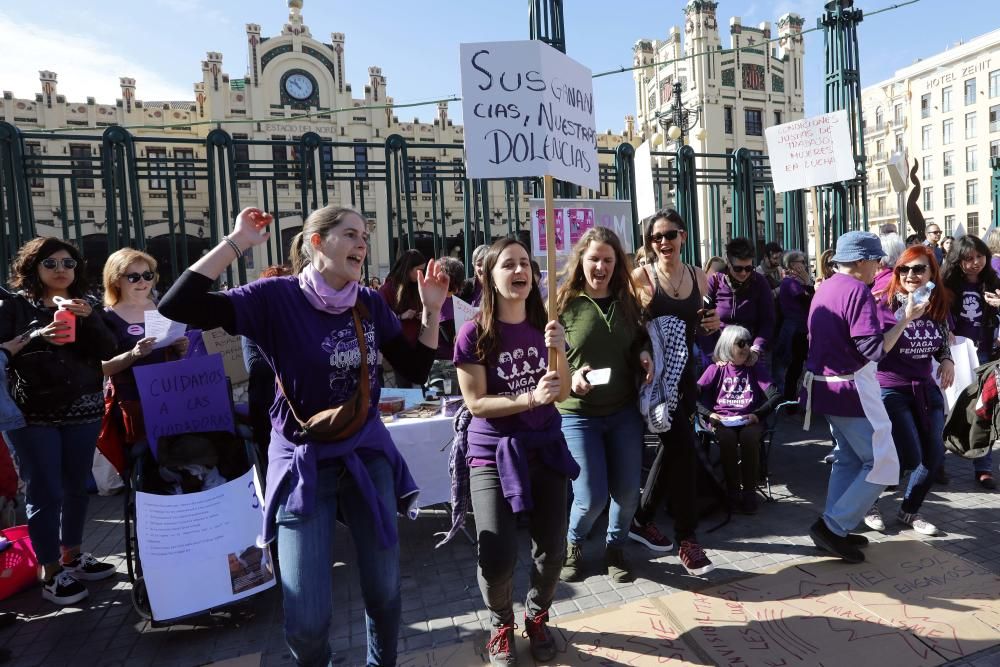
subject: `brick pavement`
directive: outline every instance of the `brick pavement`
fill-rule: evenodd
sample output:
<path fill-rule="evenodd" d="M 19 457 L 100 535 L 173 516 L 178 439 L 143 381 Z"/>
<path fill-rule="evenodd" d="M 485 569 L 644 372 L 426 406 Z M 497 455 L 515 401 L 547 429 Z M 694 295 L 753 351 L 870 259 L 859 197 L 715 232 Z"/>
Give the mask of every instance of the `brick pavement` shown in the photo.
<path fill-rule="evenodd" d="M 118 577 L 90 585 L 91 595 L 81 608 L 57 609 L 42 600 L 36 588 L 3 602 L 3 609 L 18 612 L 25 620 L 0 635 L 0 644 L 14 652 L 16 666 L 90 665 L 108 667 L 189 667 L 260 652 L 263 666 L 292 665 L 282 636 L 280 594 L 275 588 L 222 612 L 169 627 L 153 628 L 132 609 L 123 556 L 122 498 L 96 498 L 92 500 L 85 547 L 118 566 Z M 757 517 L 735 516 L 729 524 L 700 538 L 718 569 L 701 579 L 687 576 L 672 553 L 661 558 L 637 545 L 627 547 L 638 576 L 634 583 L 618 584 L 597 572 L 604 525 L 598 525 L 584 550 L 596 568 L 584 582 L 559 585 L 552 615 L 570 614 L 679 590 L 694 590 L 817 552 L 805 532 L 821 506 L 829 468 L 818 461 L 829 451 L 828 436 L 820 425 L 805 434 L 793 417 L 780 426 L 771 466 L 776 502 L 763 504 Z M 448 527 L 444 513 L 426 513 L 414 522 L 401 522 L 403 610 L 399 648 L 401 652 L 464 640 L 485 642 L 489 625 L 476 584 L 474 547 L 460 536 L 448 546 L 435 550 L 433 534 Z M 949 455 L 946 467 L 953 481 L 947 486 L 933 489 L 924 506 L 924 515 L 942 529 L 942 536 L 928 539 L 933 545 L 1000 572 L 1000 494 L 980 491 L 972 479 L 971 464 Z M 349 535 L 340 531 L 334 572 L 336 609 L 331 640 L 339 665 L 364 664 L 365 634 L 361 599 Z M 999 646 L 950 664 L 954 667 L 997 667 L 1000 663 Z M 881 505 L 889 525 L 885 535 L 867 534 L 876 541 L 900 534 L 892 518 L 898 508 L 899 494 L 884 496 Z M 527 536 L 522 534 L 522 561 L 517 570 L 515 599 L 523 599 L 528 587 L 523 561 L 528 555 Z M 719 515 L 705 518 L 703 530 L 718 523 Z"/>

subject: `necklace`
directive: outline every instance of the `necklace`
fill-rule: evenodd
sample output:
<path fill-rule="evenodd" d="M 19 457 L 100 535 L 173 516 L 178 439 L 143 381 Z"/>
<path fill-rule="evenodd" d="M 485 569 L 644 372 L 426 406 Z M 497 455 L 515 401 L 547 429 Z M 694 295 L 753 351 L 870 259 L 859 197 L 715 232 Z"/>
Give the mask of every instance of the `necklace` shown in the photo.
<path fill-rule="evenodd" d="M 684 271 L 681 272 L 680 279 L 676 285 L 674 285 L 671 279 L 670 274 L 664 271 L 657 266 L 657 270 L 662 273 L 667 281 L 669 288 L 672 290 L 674 298 L 679 298 L 679 293 L 684 281 Z"/>

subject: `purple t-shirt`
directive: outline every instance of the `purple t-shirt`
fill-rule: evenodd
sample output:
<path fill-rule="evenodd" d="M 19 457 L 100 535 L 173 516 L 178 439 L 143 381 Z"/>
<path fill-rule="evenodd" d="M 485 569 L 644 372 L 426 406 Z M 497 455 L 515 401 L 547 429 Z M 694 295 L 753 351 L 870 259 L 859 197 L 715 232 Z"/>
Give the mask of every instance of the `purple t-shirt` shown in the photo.
<path fill-rule="evenodd" d="M 256 281 L 226 292 L 235 309 L 237 333 L 253 340 L 274 368 L 280 369 L 279 378 L 301 418 L 308 419 L 316 413 L 346 401 L 358 386 L 359 348 L 350 311 L 335 315 L 317 310 L 308 303 L 295 276 L 288 276 Z M 368 419 L 377 418 L 380 393 L 377 368 L 379 347 L 400 334 L 400 321 L 373 289 L 361 287 L 357 299 L 367 307 L 370 317 L 362 319 L 368 355 L 368 366 L 371 395 Z M 295 434 L 299 429 L 282 391 L 278 391 L 270 413 L 273 427 L 292 443 L 302 442 Z M 391 443 L 387 429 L 377 429 L 373 433 Z"/>
<path fill-rule="evenodd" d="M 813 298 L 808 317 L 809 349 L 806 364 L 807 370 L 818 376 L 851 375 L 870 362 L 857 348 L 854 337 L 882 336 L 876 303 L 868 287 L 848 274 L 836 273 L 826 280 Z M 865 417 L 854 380 L 834 382 L 813 381 L 812 390 L 812 410 L 819 414 L 848 417 Z M 805 389 L 801 398 L 805 402 Z"/>
<path fill-rule="evenodd" d="M 942 325 L 925 315 L 907 325 L 893 349 L 878 364 L 877 376 L 880 386 L 885 387 L 911 386 L 911 382 L 928 381 L 932 379 L 932 358 L 935 353 L 948 343 Z M 878 306 L 883 332 L 887 332 L 897 324 L 894 310 L 882 299 L 878 299 Z"/>
<path fill-rule="evenodd" d="M 708 294 L 715 299 L 717 312 L 723 328 L 731 323 L 745 327 L 754 338 L 753 345 L 759 349 L 766 349 L 773 332 L 775 316 L 774 297 L 766 277 L 755 271 L 750 271 L 749 285 L 745 285 L 738 291 L 734 291 L 725 273 L 721 272 L 711 275 L 708 280 Z M 703 349 L 713 349 L 719 333 L 709 337 L 711 346 Z"/>
<path fill-rule="evenodd" d="M 986 303 L 982 293 L 982 288 L 981 284 L 963 282 L 961 291 L 956 295 L 957 305 L 957 311 L 954 318 L 954 335 L 968 338 L 978 347 L 982 347 L 983 341 L 991 336 L 991 332 L 985 331 L 983 326 L 985 314 Z"/>
<path fill-rule="evenodd" d="M 456 334 L 454 357 L 455 365 L 474 364 L 485 366 L 487 379 L 486 394 L 491 395 L 515 396 L 532 391 L 547 371 L 547 351 L 543 333 L 525 321 L 518 324 L 500 323 L 499 348 L 496 358 L 483 361 L 476 356 L 477 326 L 475 321 L 467 321 Z M 484 419 L 495 431 L 507 434 L 544 429 L 558 413 L 554 404 L 550 404 L 509 416 L 486 419 L 474 417 L 469 431 L 475 430 L 475 420 Z"/>
<path fill-rule="evenodd" d="M 699 400 L 705 407 L 722 416 L 741 416 L 751 414 L 767 400 L 766 393 L 773 383 L 765 364 L 759 363 L 754 366 L 734 366 L 731 362 L 722 367 L 713 363 L 707 368 L 698 382 L 700 395 Z"/>
<path fill-rule="evenodd" d="M 804 297 L 807 293 L 804 285 L 798 280 L 792 277 L 785 277 L 780 284 L 778 296 L 779 306 L 785 320 L 805 326 L 809 307 L 804 303 Z"/>

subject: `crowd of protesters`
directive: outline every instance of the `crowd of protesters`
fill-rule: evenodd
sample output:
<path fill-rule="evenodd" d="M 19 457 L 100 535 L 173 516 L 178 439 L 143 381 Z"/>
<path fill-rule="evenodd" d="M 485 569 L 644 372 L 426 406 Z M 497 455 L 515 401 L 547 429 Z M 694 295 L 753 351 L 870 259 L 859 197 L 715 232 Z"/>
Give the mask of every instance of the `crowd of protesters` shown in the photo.
<path fill-rule="evenodd" d="M 364 218 L 351 209 L 330 206 L 312 212 L 291 244 L 290 266 L 270 267 L 256 282 L 217 293 L 211 287 L 239 256 L 268 239 L 271 215 L 252 207 L 240 213 L 230 234 L 198 260 L 157 300 L 157 264 L 149 254 L 127 248 L 111 254 L 103 269 L 103 305 L 85 282 L 84 259 L 74 245 L 51 237 L 26 242 L 13 261 L 10 288 L 0 299 L 0 355 L 6 383 L 0 386 L 0 424 L 23 487 L 28 528 L 40 567 L 41 595 L 55 605 L 73 605 L 87 596 L 86 582 L 112 577 L 116 569 L 83 549 L 88 477 L 98 439 L 111 419 L 128 451 L 147 445 L 133 368 L 189 355 L 188 337 L 159 350 L 143 328 L 149 310 L 197 329 L 221 328 L 243 338 L 253 438 L 266 462 L 263 538 L 279 555 L 286 641 L 297 665 L 326 665 L 332 659 L 328 636 L 334 617 L 331 568 L 336 520 L 344 522 L 353 537 L 366 619 L 369 665 L 395 664 L 402 605 L 396 512 L 414 505 L 418 489 L 379 415 L 379 396 L 390 371 L 398 387 L 421 386 L 436 377 L 464 397 L 452 456 L 453 502 L 474 513 L 478 545 L 478 584 L 494 629 L 487 647 L 492 665 L 516 663 L 514 599 L 519 524 L 527 526 L 531 542 L 524 630 L 536 661 L 552 660 L 557 649 L 547 623 L 558 581 L 578 581 L 599 570 L 620 583 L 635 578 L 625 547 L 630 539 L 657 553 L 673 551 L 689 574 L 700 576 L 715 568 L 698 538 L 698 430 L 715 442 L 729 509 L 748 516 L 759 512 L 762 442 L 780 403 L 809 425 L 825 416 L 834 445 L 827 500 L 809 532 L 817 547 L 850 563 L 862 562 L 867 541 L 857 527 L 885 530 L 883 491 L 910 473 L 895 519 L 924 536 L 938 531 L 919 511 L 932 485 L 948 482 L 943 472 L 945 391 L 955 380 L 952 345 L 970 340 L 982 365 L 996 359 L 1000 282 L 989 245 L 973 235 L 943 238 L 940 227 L 929 225 L 924 238 L 904 240 L 894 229 L 847 233 L 810 268 L 806 252 L 734 238 L 702 267 L 684 263 L 687 223 L 675 210 L 660 210 L 645 223 L 642 248 L 631 258 L 614 232 L 597 226 L 580 236 L 560 273 L 555 312 L 546 312 L 538 268 L 521 242 L 507 238 L 474 249 L 469 274 L 456 258 L 428 259 L 417 250 L 402 251 L 385 280 L 363 278 L 369 242 Z M 584 549 L 584 542 L 604 510 L 609 516 L 600 565 Z M 995 489 L 989 452 L 972 463 L 971 475 L 983 489 Z M 452 295 L 480 308 L 477 316 L 456 329 Z M 355 352 L 332 358 L 323 345 L 332 334 Z M 658 435 L 648 474 L 643 477 L 646 432 Z M 8 480 L 0 492 L 0 509 L 18 494 Z M 659 527 L 665 506 L 673 522 L 670 538 Z M 349 423 L 330 416 L 341 408 L 353 410 Z"/>

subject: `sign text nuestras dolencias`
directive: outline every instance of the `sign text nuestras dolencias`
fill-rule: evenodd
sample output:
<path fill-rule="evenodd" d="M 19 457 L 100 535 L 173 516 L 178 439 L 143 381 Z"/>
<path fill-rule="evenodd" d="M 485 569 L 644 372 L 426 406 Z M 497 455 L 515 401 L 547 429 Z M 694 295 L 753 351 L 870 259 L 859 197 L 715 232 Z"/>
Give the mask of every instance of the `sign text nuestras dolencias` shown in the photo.
<path fill-rule="evenodd" d="M 589 70 L 546 44 L 534 41 L 461 44 L 461 61 L 467 171 L 471 178 L 499 178 L 549 175 L 597 190 L 599 184 L 592 78 Z"/>

